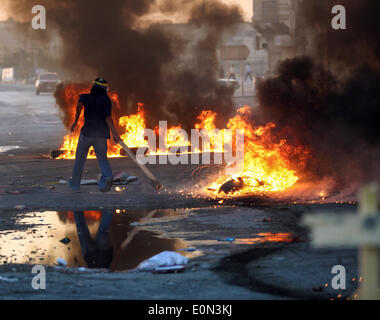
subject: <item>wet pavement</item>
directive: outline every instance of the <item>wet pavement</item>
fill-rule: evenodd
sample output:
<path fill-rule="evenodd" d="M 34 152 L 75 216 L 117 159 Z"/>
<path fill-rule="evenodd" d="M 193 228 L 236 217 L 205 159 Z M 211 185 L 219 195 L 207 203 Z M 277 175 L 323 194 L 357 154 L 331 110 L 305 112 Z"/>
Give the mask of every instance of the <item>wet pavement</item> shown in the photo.
<path fill-rule="evenodd" d="M 0 250 L 0 264 L 11 263 L 51 265 L 57 265 L 59 261 L 65 261 L 67 267 L 72 268 L 84 267 L 99 268 L 110 268 L 112 260 L 118 260 L 113 270 L 126 270 L 135 268 L 141 262 L 162 251 L 176 251 L 190 258 L 200 254 L 199 251 L 188 251 L 189 244 L 180 239 L 167 239 L 159 237 L 158 233 L 141 230 L 134 232 L 133 239 L 121 253 L 117 251 L 120 244 L 135 230 L 140 229 L 139 224 L 145 216 L 153 213 L 148 210 L 127 210 L 118 209 L 99 211 L 91 210 L 56 212 L 30 212 L 19 215 L 15 221 L 16 225 L 27 227 L 13 232 L 5 231 L 0 232 L 1 245 Z M 160 217 L 174 215 L 178 216 L 186 214 L 187 210 L 154 210 L 153 214 Z"/>
<path fill-rule="evenodd" d="M 0 282 L 2 289 L 0 296 L 5 299 L 78 299 L 274 299 L 274 295 L 260 292 L 228 282 L 228 278 L 214 270 L 223 258 L 254 248 L 276 244 L 285 244 L 294 239 L 294 215 L 285 215 L 285 229 L 280 223 L 279 214 L 284 213 L 283 209 L 267 211 L 263 209 L 212 206 L 214 207 L 175 209 L 124 209 L 102 210 L 32 211 L 0 210 Z M 150 272 L 129 272 L 143 260 L 163 251 L 175 251 L 190 258 L 185 270 L 178 274 L 154 274 Z M 83 252 L 85 242 L 81 238 L 86 232 L 87 227 L 91 239 L 87 239 L 87 246 L 107 248 L 112 247 L 112 262 L 114 269 L 100 269 L 90 261 L 91 267 Z M 31 289 L 32 267 L 37 264 L 47 267 L 47 288 L 44 292 Z M 120 252 L 120 246 L 131 234 L 135 235 L 126 248 Z M 102 235 L 98 234 L 104 225 L 108 231 L 108 241 L 102 241 Z M 68 267 L 58 266 L 58 257 L 65 261 Z M 107 260 L 93 254 L 91 257 L 102 261 Z"/>
<path fill-rule="evenodd" d="M 218 212 L 218 206 L 209 208 L 136 210 L 126 209 L 92 210 L 29 212 L 13 212 L 8 213 L 14 220 L 13 231 L 8 229 L 0 231 L 0 264 L 24 264 L 59 265 L 61 260 L 70 268 L 86 267 L 91 268 L 110 268 L 115 271 L 129 270 L 137 267 L 139 263 L 163 251 L 175 251 L 189 258 L 193 258 L 209 254 L 228 254 L 237 247 L 274 242 L 293 242 L 294 238 L 291 232 L 264 232 L 250 233 L 248 238 L 245 233 L 213 235 L 200 230 L 196 233 L 192 232 L 192 237 L 185 240 L 182 232 L 178 233 L 179 238 L 174 235 L 167 237 L 163 236 L 161 226 L 179 219 L 184 219 L 207 212 Z M 239 214 L 241 208 L 222 208 Z M 128 245 L 121 250 L 121 244 L 128 238 Z M 265 218 L 261 221 L 273 221 Z"/>
<path fill-rule="evenodd" d="M 142 209 L 120 208 L 96 210 L 32 211 L 0 210 L 0 280 L 3 298 L 102 299 L 291 299 L 346 299 L 355 291 L 358 282 L 353 280 L 348 283 L 346 292 L 331 289 L 331 266 L 342 263 L 346 268 L 349 279 L 358 279 L 356 250 L 315 250 L 310 247 L 307 231 L 298 224 L 303 212 L 323 211 L 336 213 L 354 209 L 353 205 L 298 205 L 274 206 L 258 208 L 234 206 L 212 206 L 200 208 L 158 209 L 150 208 Z M 150 272 L 129 273 L 141 262 L 162 251 L 175 251 L 191 259 L 183 272 L 177 274 L 157 275 Z M 31 289 L 30 282 L 32 278 L 31 269 L 36 264 L 46 266 L 48 276 L 48 290 L 39 293 Z M 63 284 L 70 291 L 68 296 L 58 288 Z M 128 239 L 128 246 L 121 250 L 121 244 Z M 58 259 L 67 263 L 67 267 L 59 266 Z"/>
<path fill-rule="evenodd" d="M 49 150 L 59 146 L 61 138 L 66 132 L 59 115 L 59 111 L 56 106 L 53 94 L 43 94 L 39 96 L 36 95 L 34 85 L 1 84 L 0 87 L 0 106 L 1 114 L 0 137 L 0 156 L 5 156 L 12 157 L 21 154 L 31 154 L 38 155 L 47 154 Z"/>
<path fill-rule="evenodd" d="M 329 299 L 349 296 L 357 285 L 353 281 L 346 292 L 339 293 L 325 287 L 331 280 L 331 266 L 343 263 L 347 268 L 347 275 L 358 280 L 356 251 L 315 250 L 310 247 L 308 232 L 298 224 L 303 214 L 317 211 L 340 212 L 356 210 L 353 204 L 335 203 L 321 205 L 268 203 L 259 198 L 221 200 L 201 195 L 202 185 L 219 172 L 216 166 L 197 171 L 198 166 L 149 165 L 149 168 L 165 187 L 164 191 L 157 195 L 134 163 L 126 158 L 110 158 L 112 169 L 138 176 L 138 182 L 119 192 L 114 188 L 107 194 L 99 193 L 97 186 L 83 186 L 81 194 L 74 194 L 58 181 L 70 179 L 73 161 L 48 159 L 49 150 L 58 148 L 66 131 L 63 126 L 51 95 L 34 96 L 33 86 L 0 86 L 0 104 L 3 120 L 0 130 L 0 299 L 233 299 L 276 299 L 280 298 Z M 142 261 L 164 250 L 175 251 L 191 259 L 183 273 L 162 275 L 128 272 Z M 43 291 L 32 290 L 32 267 L 37 264 L 47 268 L 47 289 Z M 99 168 L 96 160 L 87 160 L 83 179 L 97 179 Z M 87 270 L 99 270 L 94 273 L 76 273 L 83 266 Z M 67 267 L 59 266 L 57 260 L 66 262 Z M 124 250 L 119 250 L 124 242 L 129 243 Z"/>

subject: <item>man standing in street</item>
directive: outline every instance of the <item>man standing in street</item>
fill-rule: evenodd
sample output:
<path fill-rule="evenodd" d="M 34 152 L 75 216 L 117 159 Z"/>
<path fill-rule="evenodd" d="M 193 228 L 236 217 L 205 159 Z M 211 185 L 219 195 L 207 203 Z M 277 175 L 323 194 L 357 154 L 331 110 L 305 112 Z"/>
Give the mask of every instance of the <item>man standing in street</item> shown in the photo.
<path fill-rule="evenodd" d="M 253 81 L 252 72 L 251 74 L 252 70 L 252 69 L 249 63 L 246 63 L 245 68 L 245 81 L 247 81 L 248 77 L 252 80 L 250 81 Z"/>
<path fill-rule="evenodd" d="M 77 125 L 82 110 L 84 107 L 84 126 L 82 127 L 77 147 L 75 161 L 70 182 L 71 189 L 75 192 L 79 192 L 83 169 L 88 153 L 90 147 L 93 146 L 102 174 L 99 183 L 99 190 L 102 192 L 108 192 L 111 188 L 113 183 L 112 176 L 112 170 L 107 158 L 107 139 L 110 139 L 110 129 L 111 129 L 114 141 L 118 143 L 120 138 L 114 125 L 111 115 L 111 110 L 112 106 L 111 101 L 107 93 L 108 89 L 108 82 L 101 78 L 97 78 L 94 82 L 90 93 L 80 95 L 76 110 L 75 120 L 72 126 L 71 131 L 73 132 Z"/>
<path fill-rule="evenodd" d="M 228 80 L 232 79 L 231 78 L 235 80 L 236 78 L 234 65 L 233 67 L 232 63 L 229 67 L 229 75 Z"/>

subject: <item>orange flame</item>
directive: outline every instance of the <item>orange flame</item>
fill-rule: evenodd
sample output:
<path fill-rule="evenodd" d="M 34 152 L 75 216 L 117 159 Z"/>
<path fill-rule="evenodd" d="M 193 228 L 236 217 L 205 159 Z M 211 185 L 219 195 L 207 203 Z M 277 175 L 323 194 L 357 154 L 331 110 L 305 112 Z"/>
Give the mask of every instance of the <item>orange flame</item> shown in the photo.
<path fill-rule="evenodd" d="M 143 104 L 139 103 L 138 105 L 138 109 L 137 113 L 129 116 L 124 116 L 119 119 L 119 126 L 123 128 L 126 131 L 119 137 L 131 148 L 148 146 L 147 142 L 144 138 L 144 131 L 146 126 L 145 123 L 145 114 Z"/>
<path fill-rule="evenodd" d="M 236 239 L 235 243 L 238 244 L 254 244 L 258 243 L 275 242 L 291 242 L 295 241 L 295 239 L 291 233 L 273 233 L 268 232 L 264 233 L 258 233 L 256 237 L 248 238 L 240 238 Z"/>
<path fill-rule="evenodd" d="M 288 159 L 290 155 L 298 151 L 297 149 L 287 145 L 285 139 L 275 143 L 271 131 L 276 125 L 270 122 L 264 126 L 254 127 L 252 121 L 248 118 L 252 109 L 248 106 L 238 109 L 238 114 L 228 122 L 227 128 L 232 129 L 244 129 L 244 163 L 243 168 L 233 175 L 227 176 L 221 176 L 206 188 L 215 194 L 219 194 L 220 187 L 225 183 L 232 180 L 240 183 L 241 187 L 232 194 L 237 195 L 241 195 L 249 193 L 262 193 L 283 191 L 293 186 L 299 179 L 295 171 L 289 168 L 290 164 Z"/>
<path fill-rule="evenodd" d="M 302 154 L 307 155 L 307 151 L 300 147 L 294 147 L 290 145 L 283 139 L 276 140 L 272 132 L 276 126 L 273 122 L 262 126 L 255 126 L 250 117 L 252 107 L 244 106 L 238 110 L 235 117 L 229 119 L 226 129 L 244 129 L 244 166 L 232 175 L 221 175 L 215 181 L 208 183 L 204 191 L 210 195 L 236 196 L 251 193 L 263 193 L 283 191 L 292 187 L 299 179 L 295 170 L 291 168 L 291 157 L 295 154 Z M 137 113 L 122 117 L 118 119 L 119 128 L 123 130 L 120 138 L 130 147 L 149 147 L 144 137 L 144 130 L 146 126 L 146 116 L 143 104 L 138 104 Z M 223 145 L 225 137 L 225 129 L 216 130 L 215 121 L 217 113 L 207 110 L 200 112 L 194 127 L 203 131 L 210 141 L 210 147 L 202 150 L 204 152 L 224 152 Z M 150 151 L 150 154 L 168 153 L 170 148 L 174 146 L 191 146 L 190 141 L 181 133 L 182 125 L 177 125 L 167 129 L 167 150 Z M 65 136 L 61 148 L 63 152 L 60 158 L 67 159 L 75 159 L 75 153 L 81 128 L 83 124 L 83 117 L 81 117 L 76 131 Z M 74 85 L 68 85 L 65 90 L 64 95 L 65 102 L 73 112 L 69 115 L 69 121 L 74 121 L 74 113 L 79 94 L 88 92 L 89 88 L 81 89 Z M 231 179 L 242 184 L 239 189 L 222 195 L 219 188 Z M 120 146 L 109 142 L 108 157 L 120 157 Z M 118 97 L 116 93 L 110 93 L 110 97 L 114 105 L 119 108 Z M 91 159 L 95 156 L 91 149 L 89 153 Z M 156 127 L 154 132 L 158 133 L 160 128 Z M 201 152 L 194 148 L 193 152 Z"/>

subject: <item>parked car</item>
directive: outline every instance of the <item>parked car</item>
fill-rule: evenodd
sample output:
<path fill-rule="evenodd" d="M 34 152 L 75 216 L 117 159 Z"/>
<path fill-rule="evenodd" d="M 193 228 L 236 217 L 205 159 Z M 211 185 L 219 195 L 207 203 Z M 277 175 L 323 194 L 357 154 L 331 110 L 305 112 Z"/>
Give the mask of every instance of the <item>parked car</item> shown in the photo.
<path fill-rule="evenodd" d="M 57 73 L 42 73 L 37 76 L 35 84 L 36 90 L 36 94 L 38 95 L 42 92 L 54 92 L 56 88 L 56 87 L 61 81 Z"/>

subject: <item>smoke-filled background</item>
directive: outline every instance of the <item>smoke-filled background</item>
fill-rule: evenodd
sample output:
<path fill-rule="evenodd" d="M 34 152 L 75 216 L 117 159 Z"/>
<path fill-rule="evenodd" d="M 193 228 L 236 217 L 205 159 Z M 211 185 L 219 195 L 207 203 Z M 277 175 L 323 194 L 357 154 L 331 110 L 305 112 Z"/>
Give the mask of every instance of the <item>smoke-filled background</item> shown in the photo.
<path fill-rule="evenodd" d="M 46 7 L 49 27 L 57 30 L 63 40 L 62 64 L 71 80 L 76 82 L 87 81 L 99 76 L 107 79 L 112 89 L 118 93 L 121 106 L 120 116 L 133 111 L 138 102 L 143 102 L 147 113 L 149 126 L 155 126 L 159 120 L 166 119 L 172 124 L 180 123 L 186 128 L 190 128 L 203 107 L 216 110 L 227 117 L 232 109 L 232 89 L 218 87 L 216 80 L 218 65 L 216 51 L 224 32 L 232 29 L 235 24 L 243 20 L 239 7 L 227 5 L 215 0 L 208 1 L 206 6 L 203 1 L 168 0 L 157 2 L 153 0 L 115 0 L 107 2 L 96 0 L 55 0 L 44 0 L 38 2 Z M 189 22 L 194 28 L 194 39 L 188 39 L 173 31 L 168 24 L 158 23 L 145 23 L 143 18 L 151 12 L 170 13 L 187 12 Z M 29 1 L 11 0 L 8 7 L 15 15 L 30 14 L 33 4 Z"/>
<path fill-rule="evenodd" d="M 216 52 L 224 32 L 233 32 L 235 25 L 242 21 L 240 9 L 215 0 L 201 1 L 168 0 L 158 3 L 154 0 L 114 0 L 109 2 L 94 0 L 66 0 L 58 1 L 40 0 L 48 8 L 48 24 L 58 31 L 63 41 L 62 64 L 74 81 L 86 81 L 100 75 L 108 80 L 112 89 L 118 93 L 122 109 L 120 113 L 125 114 L 139 102 L 144 102 L 150 127 L 154 126 L 158 120 L 166 119 L 173 124 L 180 123 L 188 130 L 201 110 L 206 108 L 218 111 L 220 128 L 233 111 L 232 90 L 218 86 L 216 82 L 218 63 Z M 337 4 L 335 0 L 300 0 L 296 36 L 308 42 L 303 55 L 285 61 L 279 65 L 275 75 L 257 84 L 258 109 L 253 114 L 253 121 L 264 123 L 271 121 L 276 124 L 276 136 L 295 146 L 301 146 L 309 151 L 308 157 L 300 159 L 295 155 L 292 164 L 297 171 L 303 173 L 303 180 L 322 181 L 327 177 L 332 179 L 331 187 L 337 190 L 379 177 L 380 172 L 378 163 L 380 131 L 379 120 L 380 87 L 379 60 L 380 55 L 379 32 L 380 2 L 375 0 L 340 0 L 339 4 L 344 5 L 347 11 L 347 30 L 335 30 L 331 27 L 332 7 Z M 152 12 L 162 14 L 187 14 L 187 21 L 194 27 L 194 37 L 190 39 L 170 29 L 167 24 L 153 23 L 145 16 Z M 17 16 L 23 12 L 30 14 L 32 4 L 28 1 L 11 0 L 7 8 Z"/>
<path fill-rule="evenodd" d="M 378 17 L 380 10 L 380 2 L 371 0 L 344 0 L 339 2 L 347 9 L 347 30 L 334 30 L 331 26 L 332 15 L 331 10 L 337 1 L 325 0 L 308 0 L 302 2 L 299 13 L 301 28 L 312 37 L 309 55 L 287 60 L 279 65 L 276 76 L 258 84 L 258 98 L 261 106 L 260 113 L 264 122 L 271 121 L 276 123 L 278 136 L 285 138 L 293 144 L 306 146 L 310 151 L 309 159 L 303 163 L 303 170 L 308 179 L 315 181 L 331 176 L 335 184 L 330 187 L 339 190 L 380 178 L 380 165 L 378 161 L 380 142 L 380 75 L 379 71 L 380 47 L 380 21 Z"/>

